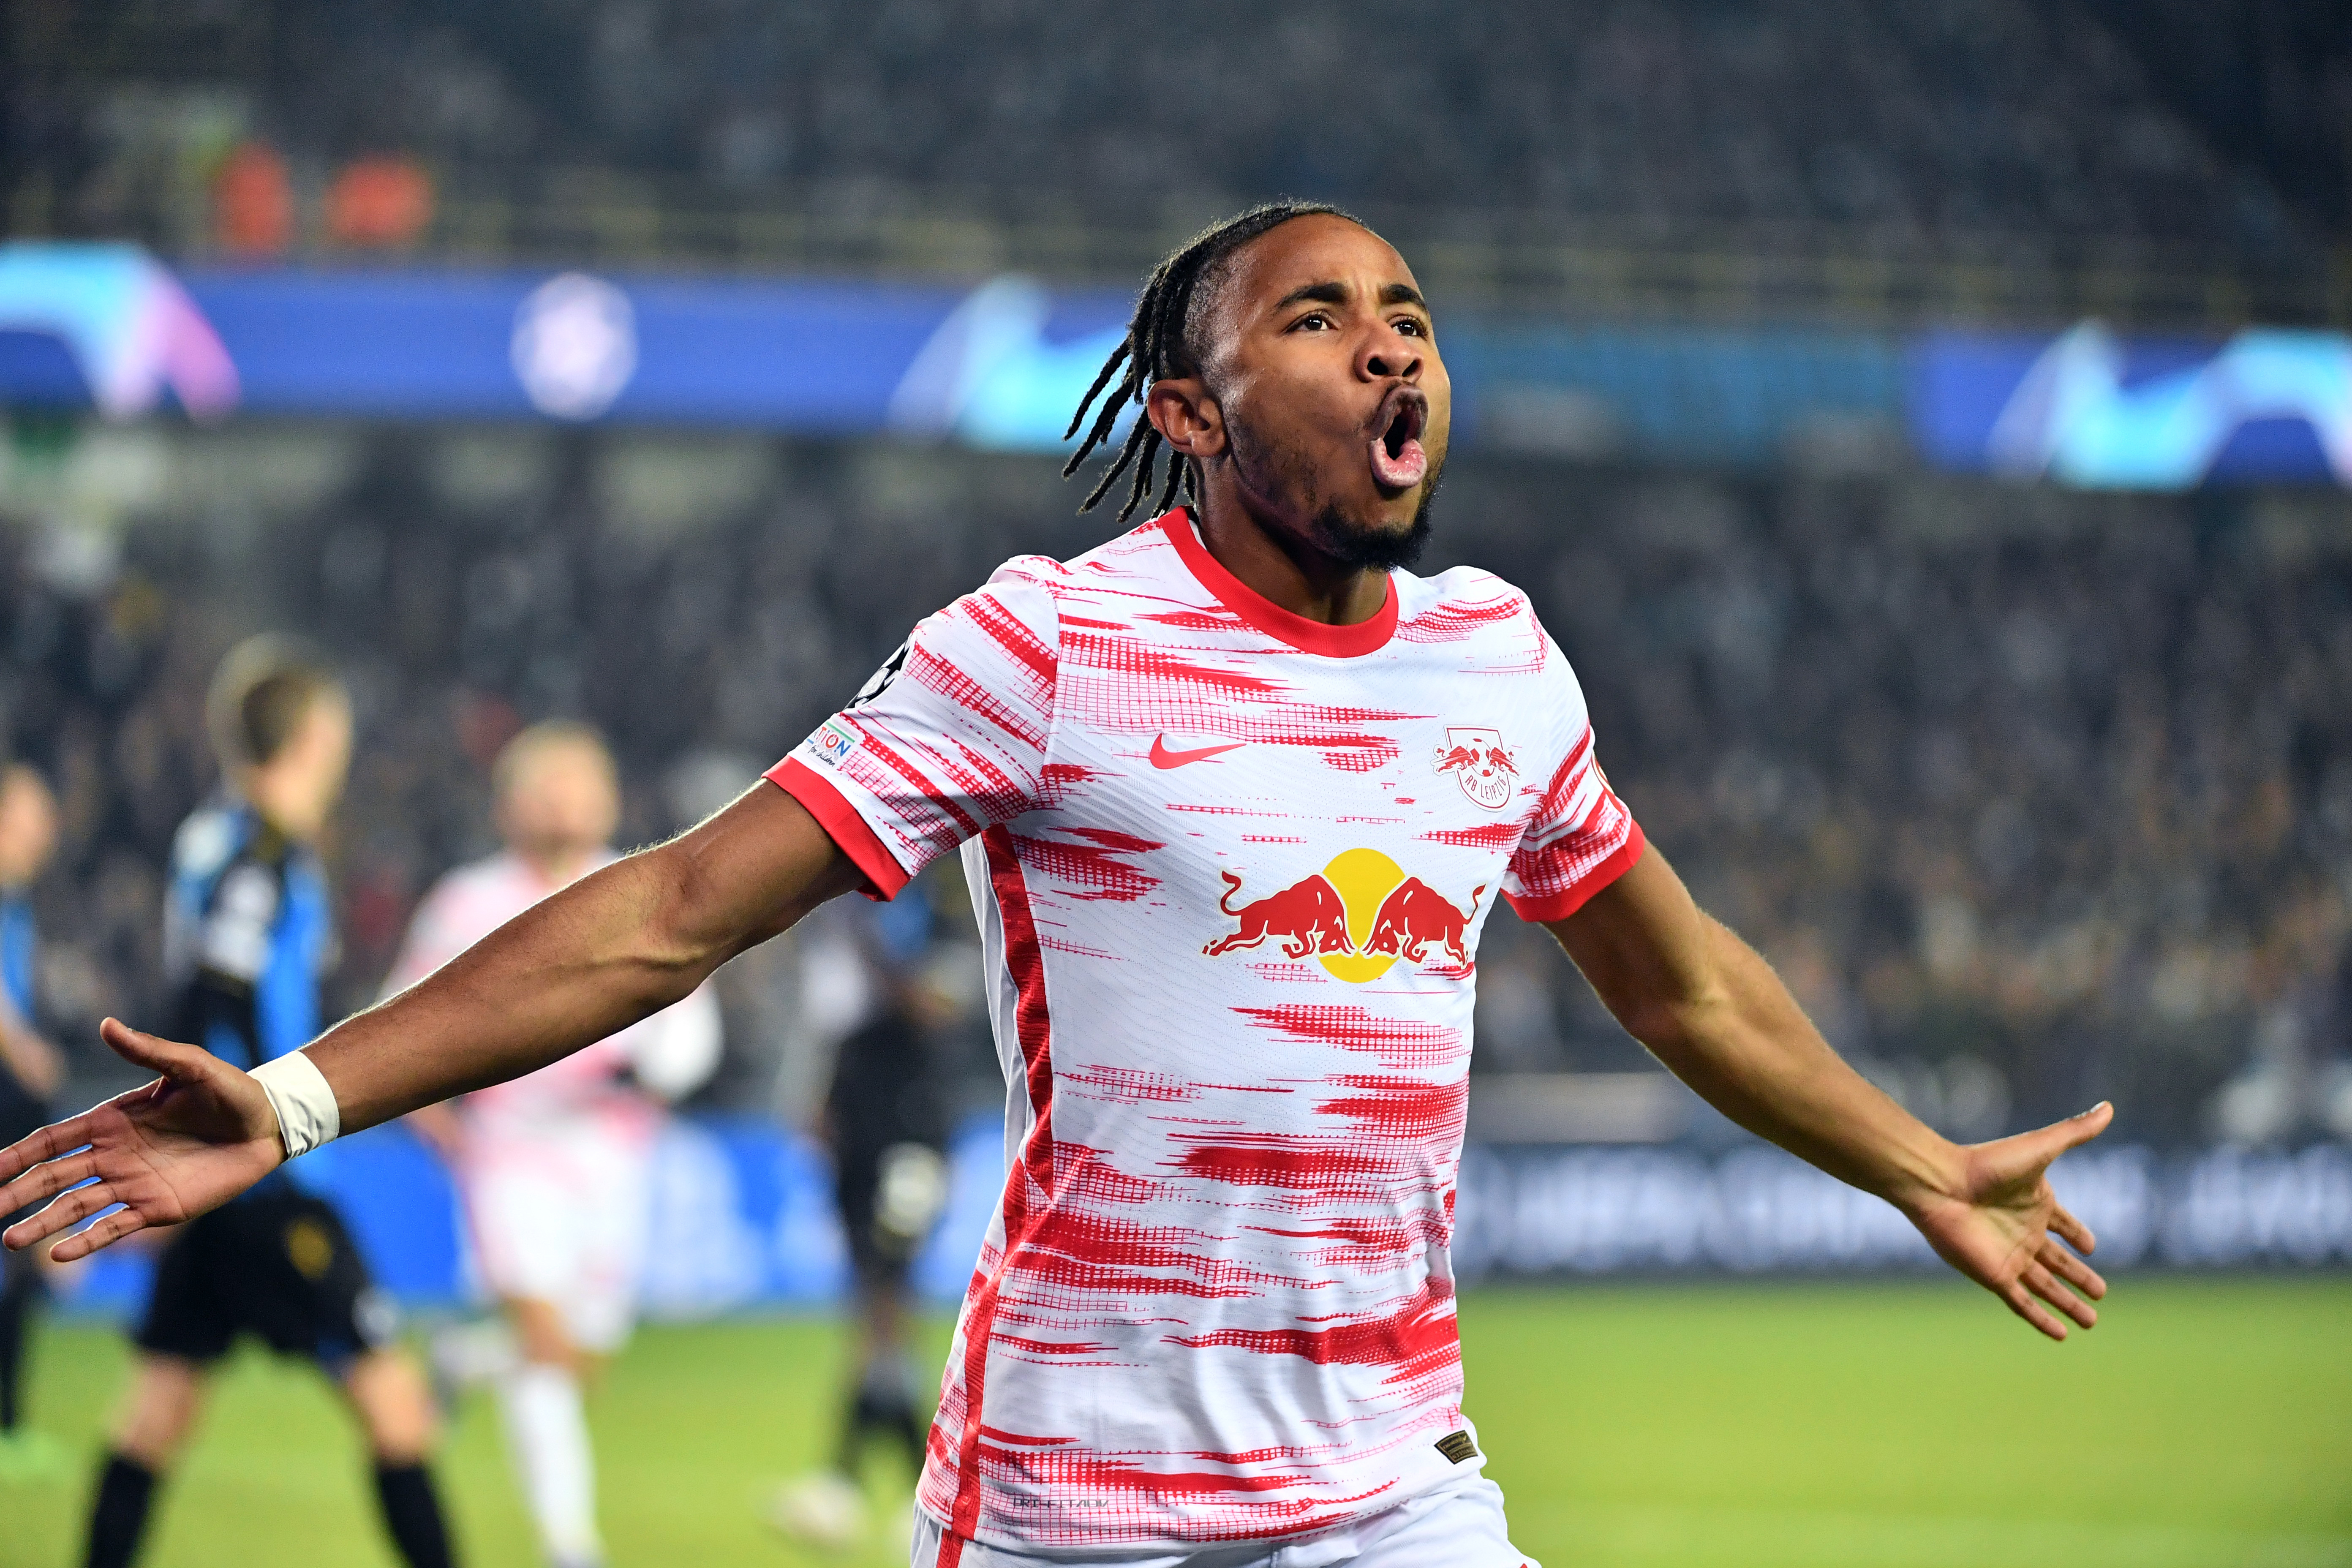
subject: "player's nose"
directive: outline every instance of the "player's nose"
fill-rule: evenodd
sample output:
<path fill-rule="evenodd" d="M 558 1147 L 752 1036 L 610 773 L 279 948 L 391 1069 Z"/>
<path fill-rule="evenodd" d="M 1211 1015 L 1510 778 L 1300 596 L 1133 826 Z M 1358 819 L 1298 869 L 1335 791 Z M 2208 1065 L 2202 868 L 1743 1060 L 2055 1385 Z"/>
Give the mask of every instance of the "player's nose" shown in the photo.
<path fill-rule="evenodd" d="M 1392 324 L 1381 322 L 1368 332 L 1358 352 L 1358 374 L 1368 380 L 1401 379 L 1410 383 L 1421 380 L 1424 361 L 1421 341 L 1398 331 Z"/>

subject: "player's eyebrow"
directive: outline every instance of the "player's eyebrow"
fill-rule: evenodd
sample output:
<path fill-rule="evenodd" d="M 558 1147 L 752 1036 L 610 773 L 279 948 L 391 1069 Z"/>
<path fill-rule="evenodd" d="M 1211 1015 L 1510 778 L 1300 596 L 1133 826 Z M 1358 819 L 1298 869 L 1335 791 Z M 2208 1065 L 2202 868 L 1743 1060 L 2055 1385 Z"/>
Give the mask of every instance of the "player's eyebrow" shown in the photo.
<path fill-rule="evenodd" d="M 1349 302 L 1349 291 L 1345 284 L 1336 280 L 1320 280 L 1301 286 L 1279 300 L 1275 308 L 1278 312 L 1302 301 L 1339 305 Z M 1391 282 L 1382 286 L 1378 292 L 1378 303 L 1382 306 L 1411 304 L 1427 311 L 1427 302 L 1419 290 L 1409 283 Z"/>
<path fill-rule="evenodd" d="M 1312 302 L 1339 305 L 1349 302 L 1349 291 L 1345 284 L 1336 280 L 1322 280 L 1303 285 L 1278 300 L 1275 308 L 1278 312 L 1298 303 Z"/>

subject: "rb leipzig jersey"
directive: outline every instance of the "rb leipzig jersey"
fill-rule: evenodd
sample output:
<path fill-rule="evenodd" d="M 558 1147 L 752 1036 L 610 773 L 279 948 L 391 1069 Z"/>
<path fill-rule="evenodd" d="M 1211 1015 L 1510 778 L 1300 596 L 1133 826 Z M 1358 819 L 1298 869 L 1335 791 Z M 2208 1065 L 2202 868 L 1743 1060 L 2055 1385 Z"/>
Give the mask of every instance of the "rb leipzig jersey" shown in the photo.
<path fill-rule="evenodd" d="M 1008 1078 L 1007 1181 L 961 1313 L 918 1497 L 950 1535 L 1017 1549 L 1181 1548 L 1316 1531 L 1386 1509 L 1481 1461 L 1465 1415 L 1450 1255 L 1454 1181 L 1464 1130 L 1477 934 L 1499 897 L 1529 920 L 1561 919 L 1635 862 L 1643 840 L 1598 767 L 1580 685 L 1520 592 L 1480 571 L 1391 574 L 1384 609 L 1360 626 L 1325 626 L 1275 607 L 1221 568 L 1180 510 L 1066 563 L 1025 557 L 922 625 L 867 689 L 767 775 L 805 805 L 887 897 L 928 863 L 961 845 L 990 969 L 992 1021 Z"/>

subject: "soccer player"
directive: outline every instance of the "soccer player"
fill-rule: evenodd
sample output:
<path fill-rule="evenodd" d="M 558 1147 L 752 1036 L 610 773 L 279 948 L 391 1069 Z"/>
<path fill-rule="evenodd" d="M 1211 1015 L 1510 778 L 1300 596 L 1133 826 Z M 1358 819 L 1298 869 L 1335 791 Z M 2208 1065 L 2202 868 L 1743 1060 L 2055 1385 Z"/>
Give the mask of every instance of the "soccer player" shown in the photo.
<path fill-rule="evenodd" d="M 411 1121 L 450 1162 L 465 1205 L 482 1279 L 499 1300 L 521 1355 L 494 1369 L 508 1438 L 546 1555 L 555 1568 L 584 1568 L 604 1559 L 595 1521 L 593 1461 L 583 1404 L 583 1381 L 628 1337 L 647 1242 L 648 1164 L 664 1100 L 678 1099 L 707 1079 L 720 1054 L 720 1023 L 715 998 L 701 987 L 669 1007 L 533 1074 L 417 1111 Z M 617 858 L 608 844 L 620 817 L 617 770 L 599 734 L 586 725 L 551 721 L 524 730 L 505 747 L 493 767 L 494 814 L 506 851 L 447 873 L 419 906 L 385 985 L 388 995 L 416 983 L 510 919 Z"/>
<path fill-rule="evenodd" d="M 15 1141 L 49 1120 L 48 1100 L 62 1082 L 63 1064 L 56 1049 L 38 1033 L 36 997 L 38 937 L 29 892 L 54 851 L 58 828 L 56 801 L 39 773 L 20 763 L 0 769 L 0 1139 Z M 54 1442 L 22 1425 L 22 1380 L 26 1342 L 43 1288 L 36 1256 L 9 1252 L 0 1258 L 0 1478 L 25 1478 L 49 1472 L 60 1460 Z"/>
<path fill-rule="evenodd" d="M 190 1222 L 163 1249 L 144 1320 L 136 1333 L 132 1381 L 97 1485 L 85 1557 L 89 1568 L 124 1568 L 136 1555 L 158 1479 L 169 1468 L 198 1418 L 209 1373 L 240 1334 L 257 1335 L 278 1353 L 312 1359 L 347 1396 L 372 1450 L 375 1488 L 386 1530 L 410 1568 L 445 1568 L 452 1561 L 444 1518 L 426 1464 L 436 1436 L 430 1398 L 420 1373 L 394 1345 L 397 1310 L 372 1280 L 334 1206 L 276 1170 L 228 1202 L 184 1215 Z M 327 886 L 316 852 L 347 774 L 352 721 L 344 689 L 317 657 L 286 639 L 264 636 L 241 644 L 224 660 L 208 695 L 206 717 L 224 774 L 225 796 L 193 814 L 176 833 L 165 914 L 164 961 L 180 996 L 177 1033 L 224 1071 L 239 1074 L 294 1051 L 319 1029 L 318 978 L 333 948 Z M 163 1084 L 131 1097 L 165 1116 L 176 1114 L 184 1097 Z"/>
<path fill-rule="evenodd" d="M 1129 507 L 1152 500 L 1160 453 L 1173 462 L 1151 520 L 1068 563 L 1024 558 L 919 627 L 905 650 L 753 790 L 691 833 L 582 880 L 399 997 L 256 1076 L 112 1022 L 104 1037 L 170 1086 L 97 1108 L 0 1155 L 15 1205 L 98 1177 L 8 1233 L 25 1247 L 119 1202 L 128 1206 L 56 1246 L 68 1258 L 217 1204 L 325 1137 L 545 1063 L 680 996 L 719 963 L 852 889 L 887 898 L 932 859 L 961 845 L 989 963 L 990 1009 L 1008 1076 L 1008 1177 L 957 1327 L 919 1495 L 915 1561 L 922 1568 L 1055 1563 L 1355 1563 L 1372 1568 L 1520 1564 L 1464 1405 L 1450 1243 L 1479 928 L 1499 898 L 1552 931 L 1624 1026 L 1696 1090 L 1741 1123 L 1896 1205 L 1948 1259 L 2052 1339 L 2096 1321 L 2089 1234 L 2052 1193 L 2048 1164 L 2107 1125 L 2110 1108 L 1985 1145 L 1952 1145 L 1841 1062 L 1754 952 L 1702 912 L 1605 781 L 1576 679 L 1519 592 L 1479 571 L 1411 574 L 1450 435 L 1451 393 L 1430 310 L 1402 257 L 1365 226 L 1327 208 L 1285 204 L 1220 224 L 1164 260 L 1146 285 L 1086 444 L 1112 437 L 1122 402 L 1143 408 L 1097 496 L 1130 468 Z"/>

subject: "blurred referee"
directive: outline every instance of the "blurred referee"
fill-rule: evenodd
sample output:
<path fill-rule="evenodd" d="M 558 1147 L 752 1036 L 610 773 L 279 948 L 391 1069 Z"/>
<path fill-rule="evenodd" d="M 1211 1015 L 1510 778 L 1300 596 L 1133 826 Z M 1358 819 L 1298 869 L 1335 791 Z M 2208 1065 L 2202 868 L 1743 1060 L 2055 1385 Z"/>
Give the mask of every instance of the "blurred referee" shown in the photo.
<path fill-rule="evenodd" d="M 410 1568 L 446 1568 L 452 1558 L 442 1510 L 425 1463 L 435 1437 L 434 1411 L 421 1374 L 393 1345 L 397 1317 L 388 1298 L 373 1286 L 336 1209 L 278 1171 L 237 1199 L 185 1225 L 163 1250 L 137 1345 L 132 1384 L 97 1485 L 85 1559 L 89 1568 L 124 1568 L 134 1559 L 159 1476 L 169 1468 L 195 1422 L 209 1373 L 240 1334 L 257 1335 L 278 1353 L 310 1358 L 340 1385 L 369 1440 L 384 1527 Z M 225 797 L 191 816 L 175 837 L 165 920 L 165 966 L 178 988 L 178 1035 L 247 1069 L 295 1049 L 319 1029 L 318 978 L 333 950 L 327 888 L 316 850 L 348 773 L 352 722 L 345 690 L 318 657 L 282 638 L 257 637 L 234 649 L 214 679 L 206 713 L 226 786 Z"/>
<path fill-rule="evenodd" d="M 772 1502 L 772 1519 L 785 1532 L 824 1549 L 843 1549 L 864 1535 L 868 1516 L 858 1478 L 864 1455 L 876 1442 L 900 1449 L 911 1469 L 923 1464 L 930 1414 L 924 1387 L 937 1373 L 919 1364 L 910 1338 L 909 1272 L 943 1208 L 948 1192 L 945 1150 L 950 1097 L 944 1039 L 965 1012 L 961 994 L 980 967 L 969 947 L 932 943 L 930 890 L 919 882 L 905 895 L 858 918 L 860 952 L 874 995 L 873 1013 L 840 1044 L 821 1129 L 834 1158 L 835 1201 L 852 1265 L 856 1295 L 856 1375 L 843 1406 L 833 1465 L 784 1487 Z"/>

